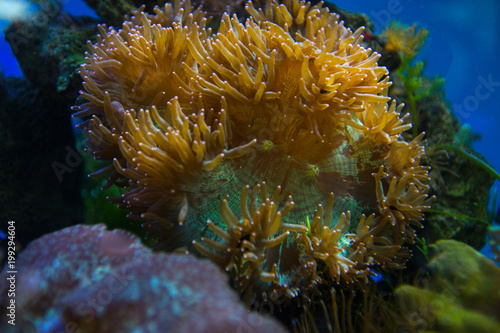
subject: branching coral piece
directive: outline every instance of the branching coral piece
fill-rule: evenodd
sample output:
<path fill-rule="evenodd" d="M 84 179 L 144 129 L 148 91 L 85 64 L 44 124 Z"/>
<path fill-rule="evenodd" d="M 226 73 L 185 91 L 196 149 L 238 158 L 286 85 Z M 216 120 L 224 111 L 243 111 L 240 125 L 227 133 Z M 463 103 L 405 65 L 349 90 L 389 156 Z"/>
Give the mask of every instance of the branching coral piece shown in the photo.
<path fill-rule="evenodd" d="M 416 25 L 408 26 L 397 22 L 393 22 L 384 30 L 383 35 L 387 40 L 386 49 L 395 52 L 400 52 L 407 57 L 413 57 L 422 46 L 424 41 L 428 34 L 428 30 L 422 28 L 417 31 Z"/>

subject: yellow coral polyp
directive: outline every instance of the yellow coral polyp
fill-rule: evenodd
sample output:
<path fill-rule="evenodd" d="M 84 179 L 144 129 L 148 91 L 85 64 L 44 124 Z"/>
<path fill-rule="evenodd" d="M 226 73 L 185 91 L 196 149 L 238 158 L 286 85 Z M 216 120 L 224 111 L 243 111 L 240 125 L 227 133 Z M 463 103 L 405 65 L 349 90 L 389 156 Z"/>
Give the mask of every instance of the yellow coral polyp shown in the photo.
<path fill-rule="evenodd" d="M 429 32 L 425 28 L 417 29 L 416 25 L 409 26 L 396 22 L 391 22 L 382 34 L 387 41 L 385 48 L 390 51 L 399 52 L 406 57 L 414 57 L 422 46 Z"/>
<path fill-rule="evenodd" d="M 119 30 L 102 26 L 96 44 L 91 44 L 80 73 L 84 82 L 81 97 L 86 101 L 75 108 L 75 116 L 86 118 L 81 125 L 87 135 L 87 151 L 97 159 L 109 161 L 109 165 L 93 175 L 109 175 L 107 186 L 114 184 L 125 188 L 125 195 L 111 200 L 130 212 L 129 218 L 140 220 L 156 237 L 158 249 L 173 250 L 181 247 L 210 258 L 230 272 L 234 283 L 249 303 L 265 302 L 283 295 L 307 304 L 320 284 L 355 284 L 368 282 L 371 267 L 377 265 L 384 269 L 402 269 L 410 253 L 404 246 L 416 236 L 412 226 L 422 227 L 425 213 L 432 199 L 428 198 L 429 168 L 421 165 L 425 155 L 423 135 L 405 143 L 402 133 L 411 127 L 400 106 L 387 95 L 390 83 L 387 69 L 377 64 L 380 55 L 363 46 L 363 27 L 353 32 L 321 3 L 313 6 L 307 1 L 287 0 L 282 3 L 267 1 L 265 11 L 247 3 L 249 19 L 241 24 L 236 16 L 223 15 L 217 32 L 206 29 L 206 13 L 185 2 L 156 7 L 154 15 L 143 13 L 141 6 Z M 269 198 L 267 188 L 276 189 Z"/>

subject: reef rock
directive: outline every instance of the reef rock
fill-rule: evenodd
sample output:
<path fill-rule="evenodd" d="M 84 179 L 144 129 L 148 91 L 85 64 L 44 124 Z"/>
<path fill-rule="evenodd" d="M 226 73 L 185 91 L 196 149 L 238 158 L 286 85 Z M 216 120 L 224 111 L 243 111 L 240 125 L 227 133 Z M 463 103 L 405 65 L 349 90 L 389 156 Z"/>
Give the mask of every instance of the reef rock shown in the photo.
<path fill-rule="evenodd" d="M 286 332 L 281 326 L 273 320 L 247 310 L 238 300 L 238 295 L 227 285 L 227 276 L 217 267 L 207 260 L 201 260 L 189 255 L 155 253 L 142 245 L 136 236 L 120 230 L 107 231 L 104 225 L 85 226 L 77 225 L 42 237 L 32 243 L 18 256 L 16 264 L 16 327 L 1 321 L 0 331 L 31 332 L 258 332 Z M 6 298 L 9 287 L 7 278 L 9 274 L 3 270 L 0 283 L 2 312 L 6 312 L 6 307 L 10 299 Z"/>
<path fill-rule="evenodd" d="M 482 255 L 466 244 L 452 240 L 442 240 L 430 247 L 431 259 L 428 265 L 429 278 L 424 279 L 425 288 L 406 285 L 398 288 L 396 292 L 396 298 L 405 318 L 416 331 L 449 332 L 500 332 L 500 294 L 498 290 L 500 283 L 500 269 L 493 261 Z"/>

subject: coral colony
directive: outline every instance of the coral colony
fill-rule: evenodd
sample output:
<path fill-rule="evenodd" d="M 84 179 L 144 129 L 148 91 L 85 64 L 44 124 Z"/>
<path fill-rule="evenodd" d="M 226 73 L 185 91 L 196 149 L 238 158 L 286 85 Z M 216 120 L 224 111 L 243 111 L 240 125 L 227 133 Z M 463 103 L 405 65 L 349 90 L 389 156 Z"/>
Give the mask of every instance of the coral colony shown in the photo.
<path fill-rule="evenodd" d="M 118 30 L 101 26 L 96 45 L 89 42 L 90 51 L 80 70 L 84 89 L 81 93 L 84 103 L 75 107 L 75 116 L 86 119 L 81 125 L 87 136 L 87 152 L 99 160 L 109 161 L 109 165 L 93 175 L 108 175 L 107 186 L 118 185 L 126 190 L 124 196 L 110 199 L 131 212 L 129 218 L 141 221 L 155 239 L 157 248 L 168 251 L 179 249 L 208 257 L 229 272 L 234 285 L 248 303 L 257 306 L 284 296 L 306 305 L 322 286 L 364 286 L 376 266 L 380 270 L 402 269 L 411 254 L 405 245 L 413 242 L 416 227 L 422 227 L 423 214 L 432 200 L 428 195 L 428 168 L 420 165 L 425 152 L 423 133 L 407 143 L 401 133 L 411 128 L 399 105 L 387 95 L 390 82 L 387 69 L 376 64 L 380 55 L 363 46 L 363 27 L 353 32 L 327 8 L 304 1 L 290 0 L 280 4 L 269 0 L 263 10 L 248 2 L 246 8 L 250 18 L 243 23 L 225 13 L 219 22 L 210 22 L 201 8 L 195 9 L 187 2 L 168 4 L 150 14 L 137 10 Z"/>

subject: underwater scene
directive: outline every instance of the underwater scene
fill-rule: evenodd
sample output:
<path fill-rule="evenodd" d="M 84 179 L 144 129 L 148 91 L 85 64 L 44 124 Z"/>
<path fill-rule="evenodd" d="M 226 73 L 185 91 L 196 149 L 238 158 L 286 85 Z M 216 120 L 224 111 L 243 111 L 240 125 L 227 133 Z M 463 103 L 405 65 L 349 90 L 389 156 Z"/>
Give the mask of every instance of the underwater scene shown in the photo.
<path fill-rule="evenodd" d="M 500 99 L 500 2 L 496 0 L 475 1 L 349 0 L 338 1 L 270 0 L 150 0 L 0 0 L 0 312 L 0 332 L 86 333 L 117 332 L 297 333 L 322 332 L 362 333 L 379 332 L 500 332 L 500 113 L 498 107 Z"/>

